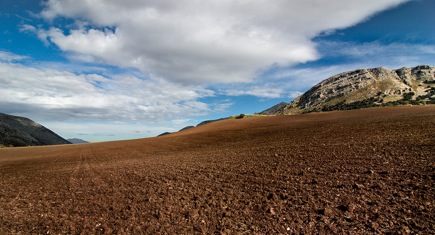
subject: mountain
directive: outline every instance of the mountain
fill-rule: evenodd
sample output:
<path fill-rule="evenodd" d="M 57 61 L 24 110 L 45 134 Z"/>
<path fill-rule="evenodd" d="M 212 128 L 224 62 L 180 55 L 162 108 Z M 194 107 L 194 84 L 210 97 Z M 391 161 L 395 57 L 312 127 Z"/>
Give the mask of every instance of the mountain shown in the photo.
<path fill-rule="evenodd" d="M 395 70 L 391 70 L 383 67 L 367 69 L 362 69 L 341 73 L 322 81 L 284 107 L 278 110 L 275 114 L 293 114 L 320 111 L 339 110 L 354 109 L 378 106 L 389 106 L 411 104 L 415 105 L 420 104 L 431 104 L 435 103 L 435 67 L 427 65 L 421 65 L 413 68 L 402 68 Z"/>
<path fill-rule="evenodd" d="M 259 113 L 261 115 L 272 115 L 276 113 L 281 109 L 282 109 L 289 104 L 285 102 L 282 102 L 274 106 Z"/>
<path fill-rule="evenodd" d="M 52 131 L 41 125 L 27 118 L 0 113 L 0 145 L 7 146 L 23 146 L 44 145 L 71 144 L 69 142 L 58 135 Z"/>
<path fill-rule="evenodd" d="M 67 139 L 67 141 L 73 144 L 90 143 L 89 142 L 78 138 L 69 138 L 71 139 Z"/>

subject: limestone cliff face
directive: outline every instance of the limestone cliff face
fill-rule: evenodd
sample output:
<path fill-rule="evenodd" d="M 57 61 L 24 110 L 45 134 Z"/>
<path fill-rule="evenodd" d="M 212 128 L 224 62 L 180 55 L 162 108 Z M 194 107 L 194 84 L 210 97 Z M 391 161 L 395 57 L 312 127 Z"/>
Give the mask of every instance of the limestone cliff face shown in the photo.
<path fill-rule="evenodd" d="M 374 106 L 396 102 L 404 99 L 412 101 L 417 99 L 422 102 L 430 102 L 431 98 L 430 95 L 435 86 L 435 67 L 426 65 L 423 65 L 412 68 L 402 68 L 395 70 L 391 70 L 384 67 L 367 69 L 361 69 L 349 72 L 345 72 L 331 77 L 319 83 L 284 107 L 276 112 L 279 114 L 292 114 L 315 111 L 340 109 L 340 107 L 347 107 L 352 104 L 358 104 L 367 101 Z"/>

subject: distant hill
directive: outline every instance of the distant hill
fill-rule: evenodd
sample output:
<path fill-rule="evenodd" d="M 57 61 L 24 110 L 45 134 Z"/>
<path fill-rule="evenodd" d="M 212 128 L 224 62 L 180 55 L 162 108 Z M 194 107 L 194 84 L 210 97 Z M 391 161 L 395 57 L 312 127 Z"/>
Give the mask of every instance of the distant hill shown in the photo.
<path fill-rule="evenodd" d="M 167 135 L 172 134 L 172 132 L 165 132 L 160 134 L 157 136 L 159 137 Z"/>
<path fill-rule="evenodd" d="M 41 125 L 27 118 L 0 113 L 0 145 L 7 146 L 29 146 L 46 145 L 67 144 L 71 143 L 64 139 L 52 131 Z"/>
<path fill-rule="evenodd" d="M 194 126 L 187 126 L 179 130 L 179 132 L 190 129 L 196 127 Z"/>
<path fill-rule="evenodd" d="M 229 119 L 233 117 L 224 117 L 226 118 L 222 118 L 211 120 L 207 120 L 203 121 L 195 126 L 187 126 L 183 128 L 178 131 L 179 132 L 193 128 L 207 124 L 219 121 Z M 158 135 L 159 137 L 162 136 L 168 135 L 173 133 L 175 132 L 166 132 L 162 133 Z"/>
<path fill-rule="evenodd" d="M 211 120 L 207 120 L 200 122 L 202 123 L 197 124 L 197 127 L 200 126 L 211 123 L 223 120 L 229 119 L 231 117 L 224 117 L 226 118 L 222 118 Z"/>
<path fill-rule="evenodd" d="M 90 143 L 89 142 L 78 138 L 69 138 L 71 139 L 67 139 L 67 141 L 73 144 Z"/>
<path fill-rule="evenodd" d="M 362 69 L 341 73 L 322 81 L 300 96 L 295 99 L 289 104 L 276 111 L 274 114 L 293 114 L 320 111 L 341 110 L 355 109 L 379 106 L 391 106 L 411 104 L 414 105 L 435 103 L 435 67 L 427 65 L 422 65 L 412 68 L 403 68 L 395 70 L 391 70 L 383 67 L 367 69 Z"/>
<path fill-rule="evenodd" d="M 261 115 L 272 115 L 276 113 L 281 109 L 282 109 L 289 104 L 285 102 L 282 102 L 274 106 L 259 113 Z"/>

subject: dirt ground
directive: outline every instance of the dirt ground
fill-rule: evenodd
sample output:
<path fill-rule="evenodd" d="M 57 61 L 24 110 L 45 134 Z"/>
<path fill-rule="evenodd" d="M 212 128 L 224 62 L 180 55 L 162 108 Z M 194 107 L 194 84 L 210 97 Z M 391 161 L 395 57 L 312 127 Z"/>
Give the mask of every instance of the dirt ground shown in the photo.
<path fill-rule="evenodd" d="M 380 108 L 289 116 L 262 117 L 220 121 L 167 136 L 129 141 L 73 145 L 0 149 L 0 234 L 328 234 L 332 233 L 357 234 L 435 234 L 435 106 Z"/>

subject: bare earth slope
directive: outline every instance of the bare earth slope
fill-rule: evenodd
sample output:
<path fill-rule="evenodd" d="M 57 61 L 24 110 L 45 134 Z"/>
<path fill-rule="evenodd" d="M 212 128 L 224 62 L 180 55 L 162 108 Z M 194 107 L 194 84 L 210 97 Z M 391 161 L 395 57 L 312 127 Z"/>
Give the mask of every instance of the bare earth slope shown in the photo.
<path fill-rule="evenodd" d="M 23 234 L 112 234 L 238 234 L 339 233 L 362 234 L 366 233 L 435 234 L 435 140 L 435 106 L 371 108 L 370 109 L 300 115 L 233 119 L 216 122 L 162 137 L 128 141 L 88 144 L 0 149 L 0 233 Z"/>

